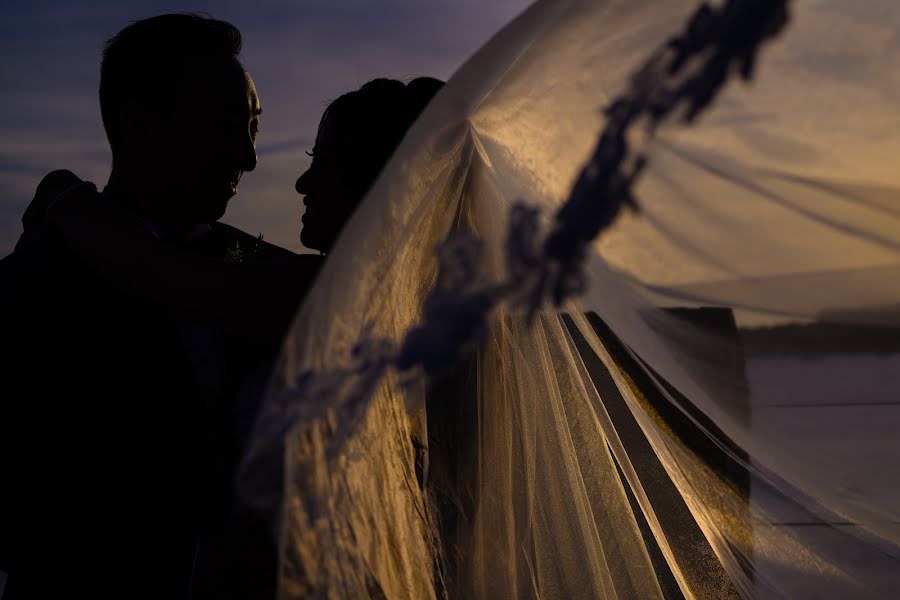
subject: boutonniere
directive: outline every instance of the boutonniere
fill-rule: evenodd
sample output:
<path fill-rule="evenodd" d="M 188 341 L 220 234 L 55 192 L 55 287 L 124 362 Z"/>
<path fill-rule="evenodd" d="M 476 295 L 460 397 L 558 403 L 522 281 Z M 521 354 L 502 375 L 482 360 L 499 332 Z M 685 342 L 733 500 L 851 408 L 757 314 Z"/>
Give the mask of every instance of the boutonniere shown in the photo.
<path fill-rule="evenodd" d="M 264 236 L 260 232 L 256 238 L 243 246 L 241 245 L 240 241 L 235 241 L 231 248 L 226 249 L 225 258 L 227 262 L 241 263 L 262 256 L 263 252 L 263 243 Z"/>

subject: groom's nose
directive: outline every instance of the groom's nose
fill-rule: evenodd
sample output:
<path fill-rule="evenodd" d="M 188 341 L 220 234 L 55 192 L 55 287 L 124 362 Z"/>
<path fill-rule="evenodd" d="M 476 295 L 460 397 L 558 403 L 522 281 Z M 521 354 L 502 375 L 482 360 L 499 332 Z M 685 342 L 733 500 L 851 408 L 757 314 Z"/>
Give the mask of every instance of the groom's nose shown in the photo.
<path fill-rule="evenodd" d="M 230 135 L 227 148 L 226 155 L 231 163 L 230 167 L 245 172 L 254 170 L 257 164 L 257 156 L 256 152 L 255 141 L 251 135 L 247 132 L 241 131 L 233 131 Z"/>
<path fill-rule="evenodd" d="M 238 155 L 241 170 L 246 172 L 254 170 L 258 161 L 254 140 L 248 136 L 242 141 L 238 150 Z"/>

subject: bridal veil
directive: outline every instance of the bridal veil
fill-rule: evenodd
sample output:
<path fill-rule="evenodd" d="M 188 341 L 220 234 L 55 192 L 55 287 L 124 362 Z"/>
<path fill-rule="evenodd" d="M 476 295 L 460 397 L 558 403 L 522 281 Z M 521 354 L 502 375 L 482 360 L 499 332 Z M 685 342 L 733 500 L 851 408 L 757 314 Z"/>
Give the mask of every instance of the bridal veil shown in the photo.
<path fill-rule="evenodd" d="M 396 343 L 422 319 L 424 303 L 438 276 L 438 249 L 453 232 L 479 240 L 481 254 L 467 265 L 486 281 L 502 281 L 511 208 L 521 200 L 538 209 L 543 225 L 566 199 L 606 120 L 603 112 L 650 53 L 679 31 L 697 6 L 682 0 L 540 0 L 494 37 L 454 75 L 413 127 L 341 236 L 288 334 L 240 484 L 249 498 L 272 512 L 280 540 L 280 593 L 282 598 L 557 598 L 888 597 L 900 588 L 900 173 L 900 7 L 892 0 L 794 0 L 784 30 L 762 48 L 752 81 L 729 81 L 711 108 L 693 122 L 667 119 L 646 142 L 646 165 L 633 190 L 637 209 L 624 211 L 590 246 L 586 290 L 560 307 L 547 306 L 531 317 L 510 303 L 498 303 L 480 340 L 438 375 L 387 368 L 352 370 L 374 345 Z M 253 468 L 264 455 L 281 454 L 283 441 L 283 485 L 274 485 Z M 304 383 L 318 375 L 328 380 L 314 395 Z"/>

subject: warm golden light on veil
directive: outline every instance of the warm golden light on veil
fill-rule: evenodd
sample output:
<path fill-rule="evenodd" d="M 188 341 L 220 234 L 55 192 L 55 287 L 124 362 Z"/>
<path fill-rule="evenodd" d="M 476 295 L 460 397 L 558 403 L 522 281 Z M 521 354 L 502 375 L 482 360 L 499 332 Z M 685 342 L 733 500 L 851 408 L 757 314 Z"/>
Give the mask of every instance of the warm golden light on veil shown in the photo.
<path fill-rule="evenodd" d="M 896 582 L 898 489 L 894 479 L 896 405 L 882 395 L 900 384 L 895 333 L 900 261 L 900 172 L 895 168 L 900 128 L 894 104 L 897 61 L 892 34 L 900 14 L 887 2 L 876 3 L 885 20 L 871 20 L 848 3 L 797 1 L 791 5 L 790 25 L 758 56 L 752 80 L 729 82 L 719 99 L 693 123 L 666 119 L 645 140 L 646 164 L 634 188 L 636 209 L 623 209 L 588 249 L 584 294 L 533 314 L 512 303 L 497 302 L 485 334 L 450 372 L 435 377 L 386 369 L 369 404 L 353 394 L 306 396 L 287 456 L 283 597 L 365 595 L 394 597 L 775 597 L 879 597 Z M 565 199 L 608 120 L 600 110 L 628 88 L 629 75 L 690 16 L 694 3 L 586 2 L 538 2 L 470 58 L 421 116 L 344 232 L 295 321 L 271 395 L 289 399 L 303 373 L 328 373 L 349 363 L 360 340 L 400 344 L 421 320 L 439 277 L 435 253 L 451 232 L 467 232 L 480 242 L 479 274 L 503 282 L 512 207 L 522 200 L 541 209 L 544 225 Z M 431 482 L 416 463 L 424 451 L 436 460 Z M 350 429 L 329 414 L 352 414 Z M 878 66 L 851 70 L 870 57 Z"/>

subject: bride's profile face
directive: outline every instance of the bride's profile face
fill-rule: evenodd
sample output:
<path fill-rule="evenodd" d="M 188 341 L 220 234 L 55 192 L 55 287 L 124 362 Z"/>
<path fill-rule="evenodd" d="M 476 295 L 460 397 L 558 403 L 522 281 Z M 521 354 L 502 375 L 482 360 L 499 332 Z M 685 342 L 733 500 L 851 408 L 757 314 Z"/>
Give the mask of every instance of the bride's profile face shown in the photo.
<path fill-rule="evenodd" d="M 304 246 L 323 252 L 328 252 L 341 229 L 352 213 L 357 203 L 359 194 L 354 192 L 352 171 L 347 156 L 348 133 L 341 126 L 341 115 L 330 111 L 320 125 L 312 154 L 312 162 L 308 170 L 299 177 L 295 185 L 296 192 L 304 196 L 303 202 L 306 208 L 302 220 L 303 225 L 300 238 Z"/>

